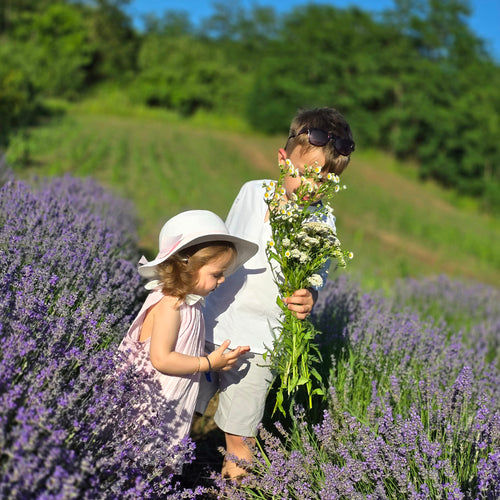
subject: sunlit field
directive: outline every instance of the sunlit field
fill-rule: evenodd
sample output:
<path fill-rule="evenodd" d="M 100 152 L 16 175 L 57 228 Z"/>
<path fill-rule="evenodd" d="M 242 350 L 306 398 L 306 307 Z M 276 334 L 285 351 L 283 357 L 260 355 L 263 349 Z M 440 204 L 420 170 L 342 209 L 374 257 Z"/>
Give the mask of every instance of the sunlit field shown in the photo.
<path fill-rule="evenodd" d="M 135 269 L 140 254 L 155 254 L 158 230 L 166 219 L 184 209 L 205 208 L 225 216 L 241 184 L 247 180 L 277 176 L 277 149 L 283 145 L 285 137 L 268 137 L 242 130 L 224 131 L 224 125 L 181 120 L 165 114 L 104 114 L 90 105 L 68 108 L 68 113 L 14 139 L 6 155 L 13 172 L 0 171 L 0 328 L 3 338 L 0 368 L 1 432 L 0 436 L 1 498 L 140 498 L 301 499 L 495 499 L 500 497 L 500 281 L 499 232 L 496 219 L 478 212 L 472 204 L 430 184 L 418 184 L 410 165 L 400 165 L 383 153 L 364 151 L 360 144 L 341 180 L 348 188 L 332 200 L 341 241 L 355 254 L 346 271 L 333 270 L 312 314 L 323 359 L 318 367 L 328 396 L 316 399 L 312 410 L 304 409 L 299 397 L 286 414 L 266 412 L 249 474 L 238 484 L 220 478 L 220 434 L 211 434 L 211 422 L 197 423 L 196 432 L 178 448 L 169 446 L 169 424 L 160 420 L 155 428 L 137 428 L 133 408 L 145 404 L 161 406 L 153 391 L 140 391 L 133 372 L 120 370 L 115 350 L 145 296 Z M 274 408 L 272 391 L 267 406 Z"/>
<path fill-rule="evenodd" d="M 285 137 L 267 137 L 252 133 L 234 132 L 180 120 L 167 115 L 133 116 L 104 115 L 92 111 L 92 106 L 80 105 L 78 110 L 29 132 L 28 136 L 14 140 L 6 155 L 21 179 L 33 175 L 61 175 L 67 172 L 79 177 L 90 176 L 120 196 L 133 201 L 140 219 L 138 230 L 141 247 L 149 254 L 156 252 L 157 233 L 164 221 L 179 211 L 200 208 L 212 210 L 224 218 L 241 184 L 247 180 L 277 176 L 277 150 L 285 143 Z M 347 272 L 368 289 L 390 288 L 395 279 L 408 276 L 417 277 L 444 273 L 494 285 L 500 283 L 500 254 L 496 251 L 500 243 L 500 232 L 495 218 L 477 212 L 474 208 L 459 208 L 461 200 L 453 200 L 452 195 L 431 184 L 423 185 L 414 180 L 412 166 L 399 164 L 387 155 L 364 150 L 360 144 L 341 180 L 348 187 L 331 202 L 337 214 L 338 235 L 346 248 L 351 248 L 356 257 Z"/>

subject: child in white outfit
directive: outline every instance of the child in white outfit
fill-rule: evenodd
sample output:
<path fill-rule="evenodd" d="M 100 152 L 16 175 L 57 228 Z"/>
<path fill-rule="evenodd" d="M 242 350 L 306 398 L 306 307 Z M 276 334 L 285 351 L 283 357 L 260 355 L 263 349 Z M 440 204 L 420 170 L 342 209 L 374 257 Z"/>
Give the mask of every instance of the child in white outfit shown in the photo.
<path fill-rule="evenodd" d="M 207 301 L 205 310 L 207 350 L 217 349 L 229 333 L 236 343 L 250 344 L 250 351 L 239 358 L 231 372 L 218 374 L 210 384 L 202 380 L 196 411 L 203 413 L 215 392 L 219 389 L 219 403 L 214 419 L 218 426 L 225 432 L 227 453 L 241 459 L 251 460 L 252 456 L 248 444 L 253 442 L 264 411 L 266 396 L 273 377 L 262 356 L 273 344 L 273 329 L 278 327 L 281 311 L 276 302 L 279 293 L 272 274 L 265 250 L 271 236 L 268 207 L 264 199 L 265 189 L 262 185 L 270 181 L 260 180 L 248 182 L 242 187 L 231 208 L 226 223 L 232 233 L 259 244 L 259 252 L 225 282 Z M 278 151 L 278 161 L 282 166 L 288 158 L 299 171 L 299 177 L 286 176 L 284 185 L 288 199 L 292 200 L 296 191 L 305 179 L 306 166 L 320 165 L 325 174 L 330 172 L 339 175 L 347 165 L 354 145 L 350 128 L 341 114 L 331 107 L 300 111 L 292 122 L 286 147 Z M 305 319 L 312 309 L 318 291 L 312 288 L 299 290 L 283 300 L 299 319 Z M 226 459 L 223 466 L 222 475 L 233 478 L 245 473 L 243 468 Z M 335 230 L 335 218 L 331 216 L 324 220 Z M 326 280 L 327 266 L 324 271 L 323 284 Z"/>

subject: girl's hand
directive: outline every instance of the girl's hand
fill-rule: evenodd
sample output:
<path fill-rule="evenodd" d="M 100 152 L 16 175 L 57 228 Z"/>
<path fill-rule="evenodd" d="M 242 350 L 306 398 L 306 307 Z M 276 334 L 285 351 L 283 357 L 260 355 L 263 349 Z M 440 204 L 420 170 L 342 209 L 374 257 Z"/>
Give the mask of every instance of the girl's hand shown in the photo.
<path fill-rule="evenodd" d="M 208 357 L 210 361 L 211 367 L 213 371 L 226 371 L 230 370 L 235 363 L 239 358 L 239 357 L 248 352 L 249 352 L 250 348 L 249 346 L 239 346 L 232 350 L 226 353 L 223 352 L 228 348 L 230 344 L 230 340 L 225 340 L 220 347 L 213 351 Z"/>
<path fill-rule="evenodd" d="M 300 289 L 295 291 L 293 295 L 289 297 L 284 298 L 283 301 L 287 305 L 289 310 L 294 312 L 297 318 L 303 320 L 309 315 L 312 310 L 314 303 L 314 298 L 311 290 L 307 289 Z"/>

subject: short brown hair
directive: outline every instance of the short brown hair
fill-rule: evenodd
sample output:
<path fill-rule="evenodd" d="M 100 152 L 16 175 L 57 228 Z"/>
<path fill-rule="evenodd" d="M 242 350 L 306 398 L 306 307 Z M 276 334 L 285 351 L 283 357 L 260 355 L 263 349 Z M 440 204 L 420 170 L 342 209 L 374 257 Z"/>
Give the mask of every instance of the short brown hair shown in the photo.
<path fill-rule="evenodd" d="M 299 110 L 293 119 L 290 126 L 289 133 L 289 138 L 285 146 L 285 150 L 288 157 L 296 147 L 300 146 L 304 152 L 306 152 L 317 147 L 310 144 L 308 140 L 307 134 L 296 135 L 305 127 L 321 129 L 331 133 L 343 139 L 348 139 L 353 140 L 351 128 L 341 113 L 334 108 L 327 107 L 306 109 Z M 335 149 L 332 141 L 329 141 L 323 148 L 325 156 L 325 167 L 331 172 L 340 175 L 347 166 L 350 160 L 350 156 L 345 156 L 338 153 Z"/>
<path fill-rule="evenodd" d="M 231 252 L 234 260 L 236 256 L 236 249 L 233 243 L 226 241 L 211 241 L 188 247 L 175 254 L 157 266 L 157 274 L 162 287 L 162 292 L 166 295 L 176 297 L 180 300 L 184 300 L 186 296 L 193 288 L 197 283 L 199 269 L 211 261 L 227 252 Z"/>

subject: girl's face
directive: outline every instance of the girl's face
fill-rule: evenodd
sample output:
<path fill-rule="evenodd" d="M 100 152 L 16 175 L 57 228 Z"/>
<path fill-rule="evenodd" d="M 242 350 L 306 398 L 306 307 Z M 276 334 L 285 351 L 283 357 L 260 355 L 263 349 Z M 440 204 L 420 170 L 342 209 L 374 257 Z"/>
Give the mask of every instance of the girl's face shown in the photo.
<path fill-rule="evenodd" d="M 292 200 L 292 196 L 306 179 L 305 174 L 305 167 L 315 166 L 313 165 L 323 166 L 325 162 L 325 155 L 321 148 L 314 148 L 302 154 L 301 153 L 302 148 L 299 146 L 294 149 L 288 158 L 299 171 L 299 176 L 294 177 L 287 175 L 284 180 L 284 186 L 288 200 Z M 279 163 L 283 165 L 287 157 L 286 153 L 282 148 L 279 153 Z"/>
<path fill-rule="evenodd" d="M 198 271 L 198 279 L 196 283 L 193 292 L 195 294 L 205 297 L 211 292 L 216 289 L 219 285 L 225 281 L 224 273 L 232 262 L 233 258 L 233 253 L 230 251 L 226 251 L 213 259 L 203 266 Z"/>

